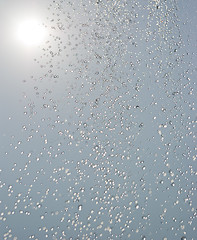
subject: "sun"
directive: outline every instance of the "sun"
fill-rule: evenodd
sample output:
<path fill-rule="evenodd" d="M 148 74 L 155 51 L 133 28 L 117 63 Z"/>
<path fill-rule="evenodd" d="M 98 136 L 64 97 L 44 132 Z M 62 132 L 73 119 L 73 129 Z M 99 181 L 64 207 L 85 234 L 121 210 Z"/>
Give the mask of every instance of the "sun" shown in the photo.
<path fill-rule="evenodd" d="M 37 46 L 41 44 L 44 41 L 46 33 L 46 29 L 45 28 L 39 20 L 33 19 L 28 19 L 19 23 L 16 30 L 16 35 L 18 40 L 22 43 L 27 46 Z"/>

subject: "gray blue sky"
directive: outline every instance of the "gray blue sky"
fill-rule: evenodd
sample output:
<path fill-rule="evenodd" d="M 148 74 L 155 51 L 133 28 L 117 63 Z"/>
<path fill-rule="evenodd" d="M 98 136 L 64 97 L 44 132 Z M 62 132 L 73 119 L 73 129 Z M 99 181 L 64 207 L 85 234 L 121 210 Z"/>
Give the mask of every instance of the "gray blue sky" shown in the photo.
<path fill-rule="evenodd" d="M 196 135 L 195 131 L 196 117 L 196 40 L 197 4 L 195 0 L 180 1 L 166 0 L 141 1 L 125 0 L 73 1 L 47 0 L 41 1 L 0 1 L 0 28 L 1 32 L 0 45 L 0 107 L 1 111 L 0 150 L 0 239 L 11 239 L 18 240 L 35 239 L 39 240 L 48 239 L 118 239 L 147 240 L 196 240 L 196 211 L 197 207 L 196 194 Z M 34 34 L 34 28 L 30 25 L 21 35 L 21 43 L 16 36 L 18 26 L 32 19 L 36 20 L 46 33 L 43 39 L 39 38 L 42 34 Z M 33 33 L 32 38 L 41 39 L 36 45 L 31 45 L 27 33 Z"/>

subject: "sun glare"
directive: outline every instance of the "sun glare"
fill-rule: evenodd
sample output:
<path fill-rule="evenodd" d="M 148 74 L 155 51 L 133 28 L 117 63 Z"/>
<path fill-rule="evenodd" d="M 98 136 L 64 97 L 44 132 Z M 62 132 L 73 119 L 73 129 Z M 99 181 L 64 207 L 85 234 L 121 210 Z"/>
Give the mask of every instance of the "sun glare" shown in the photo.
<path fill-rule="evenodd" d="M 34 19 L 29 19 L 31 20 L 26 20 L 22 22 L 18 25 L 17 32 L 17 37 L 20 42 L 27 46 L 35 46 L 41 44 L 44 40 L 46 33 L 46 31 L 43 25 L 38 21 Z"/>

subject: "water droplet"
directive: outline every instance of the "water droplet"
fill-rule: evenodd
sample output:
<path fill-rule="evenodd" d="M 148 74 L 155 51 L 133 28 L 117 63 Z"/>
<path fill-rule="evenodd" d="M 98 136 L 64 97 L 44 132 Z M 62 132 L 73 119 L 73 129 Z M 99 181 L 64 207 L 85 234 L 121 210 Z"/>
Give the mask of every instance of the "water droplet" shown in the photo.
<path fill-rule="evenodd" d="M 79 205 L 78 208 L 79 211 L 82 211 L 82 205 Z"/>

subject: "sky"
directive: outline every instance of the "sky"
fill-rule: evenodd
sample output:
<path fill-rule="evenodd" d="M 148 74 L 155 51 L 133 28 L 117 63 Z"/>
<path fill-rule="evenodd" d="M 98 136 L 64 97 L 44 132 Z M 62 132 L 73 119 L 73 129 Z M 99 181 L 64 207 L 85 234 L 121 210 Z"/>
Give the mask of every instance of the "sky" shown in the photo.
<path fill-rule="evenodd" d="M 5 1 L 0 0 L 0 85 L 0 115 L 0 239 L 7 240 L 45 239 L 60 240 L 82 239 L 183 240 L 194 240 L 197 235 L 196 156 L 196 65 L 197 61 L 196 50 L 197 45 L 196 40 L 197 4 L 196 0 L 128 0 L 99 0 L 91 1 L 33 0 Z"/>

